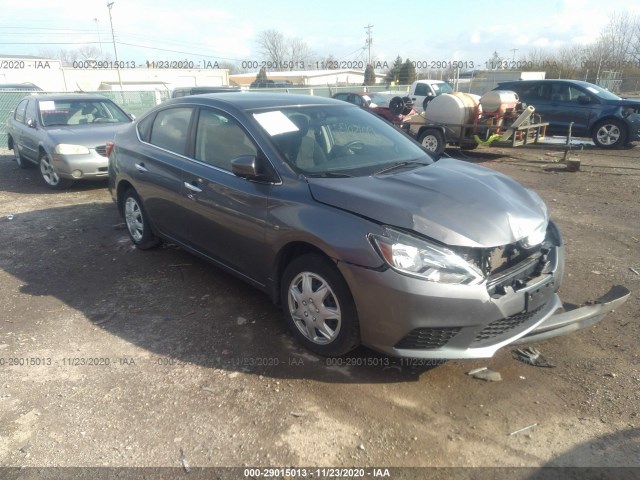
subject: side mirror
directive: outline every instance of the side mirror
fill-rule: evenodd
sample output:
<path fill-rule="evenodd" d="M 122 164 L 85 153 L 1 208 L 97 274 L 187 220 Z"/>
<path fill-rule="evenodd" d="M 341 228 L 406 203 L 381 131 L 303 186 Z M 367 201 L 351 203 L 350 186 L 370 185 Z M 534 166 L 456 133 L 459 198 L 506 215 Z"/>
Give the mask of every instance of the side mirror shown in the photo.
<path fill-rule="evenodd" d="M 577 100 L 579 104 L 584 105 L 591 103 L 591 97 L 590 97 L 587 95 L 581 95 L 577 97 Z"/>
<path fill-rule="evenodd" d="M 127 114 L 132 121 L 135 121 L 136 119 L 135 115 L 130 113 Z"/>
<path fill-rule="evenodd" d="M 258 182 L 272 183 L 277 180 L 277 175 L 270 163 L 264 159 L 260 159 L 253 155 L 243 155 L 231 160 L 231 170 L 233 174 L 239 177 Z"/>
<path fill-rule="evenodd" d="M 231 169 L 233 174 L 242 178 L 251 179 L 255 179 L 260 176 L 258 172 L 257 158 L 252 155 L 243 155 L 231 160 Z"/>
<path fill-rule="evenodd" d="M 30 118 L 28 119 L 27 120 L 26 125 L 30 128 L 36 128 L 36 123 L 34 119 Z"/>

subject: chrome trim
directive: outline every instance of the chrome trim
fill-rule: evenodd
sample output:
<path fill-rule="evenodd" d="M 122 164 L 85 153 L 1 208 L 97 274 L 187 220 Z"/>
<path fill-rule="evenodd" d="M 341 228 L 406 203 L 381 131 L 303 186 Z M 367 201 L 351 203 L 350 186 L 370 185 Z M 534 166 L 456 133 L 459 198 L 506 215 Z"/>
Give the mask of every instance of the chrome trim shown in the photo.
<path fill-rule="evenodd" d="M 189 190 L 196 193 L 199 193 L 203 191 L 202 189 L 188 182 L 184 182 L 184 186 Z"/>

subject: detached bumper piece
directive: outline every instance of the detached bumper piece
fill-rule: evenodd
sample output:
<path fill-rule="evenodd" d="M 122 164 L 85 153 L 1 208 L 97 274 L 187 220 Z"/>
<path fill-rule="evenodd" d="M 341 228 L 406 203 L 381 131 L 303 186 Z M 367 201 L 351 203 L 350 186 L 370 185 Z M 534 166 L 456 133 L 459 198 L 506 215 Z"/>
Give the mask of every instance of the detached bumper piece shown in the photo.
<path fill-rule="evenodd" d="M 628 299 L 630 292 L 625 286 L 617 285 L 611 288 L 607 293 L 598 299 L 592 304 L 581 307 L 553 315 L 533 330 L 524 336 L 510 343 L 517 344 L 536 342 L 567 334 L 574 331 L 589 327 L 597 323 L 605 317 L 610 312 L 618 308 Z"/>

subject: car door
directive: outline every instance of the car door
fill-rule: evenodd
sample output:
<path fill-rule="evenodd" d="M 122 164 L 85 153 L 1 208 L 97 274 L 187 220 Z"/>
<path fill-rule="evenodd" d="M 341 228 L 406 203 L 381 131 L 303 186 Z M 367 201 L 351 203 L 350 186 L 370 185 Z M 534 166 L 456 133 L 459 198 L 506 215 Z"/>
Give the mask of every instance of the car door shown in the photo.
<path fill-rule="evenodd" d="M 17 149 L 23 157 L 32 158 L 25 149 L 24 144 L 25 136 L 28 132 L 29 128 L 26 124 L 26 110 L 29 99 L 24 99 L 17 105 L 14 113 L 10 121 L 10 132 L 14 141 L 14 149 Z"/>
<path fill-rule="evenodd" d="M 261 285 L 265 284 L 270 266 L 266 260 L 265 233 L 268 201 L 273 184 L 258 182 L 239 177 L 232 173 L 231 161 L 239 156 L 248 155 L 266 159 L 252 138 L 234 117 L 220 110 L 202 107 L 199 112 L 196 126 L 193 159 L 185 164 L 183 180 L 183 193 L 189 204 L 185 210 L 182 224 L 191 244 L 201 253 Z"/>
<path fill-rule="evenodd" d="M 558 126 L 553 115 L 554 110 L 551 105 L 551 83 L 543 81 L 541 82 L 533 82 L 521 83 L 517 82 L 506 87 L 505 89 L 515 91 L 518 95 L 520 101 L 535 108 L 535 113 L 541 116 L 543 122 L 548 122 L 549 126 L 546 132 L 551 133 L 558 130 Z"/>
<path fill-rule="evenodd" d="M 35 161 L 39 160 L 39 153 L 40 137 L 46 135 L 39 120 L 37 100 L 33 98 L 27 100 L 28 101 L 25 113 L 25 124 L 23 125 L 22 134 L 20 140 L 21 148 L 21 154 Z"/>
<path fill-rule="evenodd" d="M 428 84 L 421 82 L 415 83 L 415 88 L 413 93 L 410 97 L 414 105 L 415 110 L 421 113 L 424 109 L 423 106 L 425 99 L 429 96 L 435 96 Z"/>
<path fill-rule="evenodd" d="M 568 134 L 570 124 L 573 136 L 588 136 L 588 128 L 593 109 L 598 107 L 599 102 L 590 98 L 593 96 L 578 87 L 565 82 L 553 82 L 551 86 L 548 116 L 553 120 L 554 125 L 554 129 L 564 134 Z M 583 103 L 579 100 L 581 96 L 586 96 L 590 99 L 589 103 Z"/>
<path fill-rule="evenodd" d="M 133 148 L 128 148 L 126 154 L 128 161 L 127 170 L 131 176 L 137 192 L 143 200 L 146 211 L 158 232 L 166 237 L 182 242 L 188 239 L 182 235 L 184 231 L 181 225 L 186 202 L 183 193 L 183 168 L 186 161 L 193 113 L 195 108 L 187 106 L 178 106 L 161 110 L 154 116 L 143 119 L 138 126 L 138 135 L 143 142 L 133 142 Z"/>

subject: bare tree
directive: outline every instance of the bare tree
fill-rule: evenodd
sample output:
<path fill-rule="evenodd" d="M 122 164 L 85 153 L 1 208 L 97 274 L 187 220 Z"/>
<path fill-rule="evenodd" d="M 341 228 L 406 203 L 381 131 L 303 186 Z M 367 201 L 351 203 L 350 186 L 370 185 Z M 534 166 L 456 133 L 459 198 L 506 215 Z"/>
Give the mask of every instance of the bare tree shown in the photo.
<path fill-rule="evenodd" d="M 306 63 L 310 56 L 310 52 L 309 48 L 305 42 L 301 39 L 297 37 L 288 41 L 289 47 L 289 55 L 290 69 L 304 69 L 303 66 L 306 67 Z"/>
<path fill-rule="evenodd" d="M 261 55 L 265 61 L 269 62 L 268 70 L 275 71 L 301 69 L 307 68 L 307 64 L 311 55 L 309 48 L 305 42 L 299 38 L 287 38 L 280 32 L 276 30 L 271 29 L 260 32 L 257 41 Z"/>
<path fill-rule="evenodd" d="M 609 19 L 609 23 L 601 33 L 599 43 L 606 51 L 607 63 L 618 64 L 622 65 L 623 63 L 631 58 L 632 49 L 637 38 L 638 24 L 639 26 L 640 18 L 617 12 L 611 15 Z"/>
<path fill-rule="evenodd" d="M 271 70 L 280 70 L 280 66 L 283 65 L 287 58 L 288 54 L 288 48 L 285 36 L 279 31 L 273 29 L 269 29 L 261 32 L 258 36 L 258 43 L 260 51 L 265 61 L 270 62 L 272 66 Z"/>

